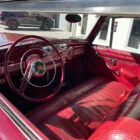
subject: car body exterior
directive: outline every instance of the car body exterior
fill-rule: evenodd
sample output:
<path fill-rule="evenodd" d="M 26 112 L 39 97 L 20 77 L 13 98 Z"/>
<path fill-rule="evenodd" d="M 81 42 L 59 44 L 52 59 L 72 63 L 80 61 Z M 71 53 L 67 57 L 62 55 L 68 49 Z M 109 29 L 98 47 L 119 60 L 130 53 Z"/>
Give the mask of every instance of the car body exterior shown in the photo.
<path fill-rule="evenodd" d="M 2 12 L 1 13 L 1 19 L 0 17 L 2 24 L 3 24 L 7 26 L 8 26 L 8 28 L 12 30 L 16 30 L 18 27 L 19 26 L 35 27 L 40 27 L 40 29 L 45 30 L 49 30 L 54 27 L 54 19 L 52 18 L 46 17 L 48 16 L 40 15 L 39 13 L 31 12 L 33 13 L 25 12 L 8 12 L 4 11 Z"/>
<path fill-rule="evenodd" d="M 23 140 L 27 139 L 44 140 L 54 139 L 59 140 L 117 140 L 140 140 L 140 65 L 140 54 L 129 51 L 119 50 L 112 48 L 114 42 L 118 47 L 120 42 L 125 43 L 127 32 L 127 25 L 131 34 L 132 46 L 135 47 L 135 43 L 139 45 L 139 22 L 134 21 L 140 18 L 140 2 L 136 0 L 123 1 L 123 0 L 114 1 L 110 0 L 89 0 L 85 1 L 81 0 L 66 1 L 68 0 L 43 1 L 43 4 L 39 1 L 29 0 L 26 4 L 22 2 L 15 6 L 15 3 L 6 3 L 7 8 L 22 8 L 19 10 L 25 10 L 25 8 L 30 8 L 34 11 L 38 6 L 38 10 L 42 10 L 58 12 L 62 14 L 64 19 L 64 12 L 67 13 L 66 17 L 70 16 L 74 17 L 75 13 L 83 14 L 82 22 L 72 24 L 73 38 L 67 38 L 65 32 L 60 30 L 52 31 L 55 36 L 58 31 L 64 37 L 63 39 L 53 38 L 51 32 L 43 38 L 36 33 L 34 36 L 31 30 L 28 36 L 11 31 L 10 33 L 4 32 L 0 32 L 0 117 L 1 122 L 0 129 L 0 139 L 16 140 L 17 139 Z M 76 38 L 75 29 L 84 23 L 84 25 L 87 25 L 87 13 L 99 15 L 95 25 L 91 17 L 90 23 L 94 25 L 86 39 Z M 38 84 L 44 83 L 44 80 L 49 80 L 49 74 L 53 76 L 53 71 L 48 71 L 55 67 L 59 68 L 57 77 L 53 82 L 51 87 L 47 89 L 35 86 L 31 88 L 31 79 Z M 108 45 L 99 44 L 93 43 L 99 33 L 101 40 L 109 37 L 109 41 Z M 62 91 L 56 89 L 62 80 Z M 86 26 L 83 26 L 83 30 L 79 33 L 84 35 Z M 127 18 L 133 26 L 124 22 Z M 109 21 L 110 28 L 107 29 L 106 22 Z M 110 31 L 108 37 L 106 37 L 106 31 Z M 45 71 L 46 73 L 45 77 L 41 79 Z M 54 94 L 48 93 L 50 89 Z M 61 64 L 59 60 L 62 56 Z M 129 20 L 128 18 L 133 18 L 133 20 Z M 120 38 L 115 35 L 119 34 Z M 47 38 L 50 34 L 51 38 Z M 112 39 L 117 37 L 117 40 Z M 64 24 L 64 20 L 61 22 Z M 70 30 L 68 33 L 71 34 Z M 68 25 L 66 21 L 66 26 Z"/>

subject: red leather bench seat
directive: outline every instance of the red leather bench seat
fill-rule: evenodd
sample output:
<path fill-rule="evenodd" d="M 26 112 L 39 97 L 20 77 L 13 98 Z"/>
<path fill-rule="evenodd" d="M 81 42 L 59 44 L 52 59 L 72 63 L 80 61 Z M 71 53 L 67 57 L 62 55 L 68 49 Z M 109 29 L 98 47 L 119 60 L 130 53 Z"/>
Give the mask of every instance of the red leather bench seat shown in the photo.
<path fill-rule="evenodd" d="M 96 77 L 92 79 L 91 79 L 72 89 L 62 94 L 57 96 L 43 105 L 38 108 L 27 114 L 27 116 L 49 139 L 62 139 L 66 140 L 81 139 L 87 139 L 94 131 L 97 127 L 101 125 L 101 124 L 107 116 L 109 116 L 113 110 L 121 104 L 125 98 L 129 95 L 130 91 L 126 86 L 116 81 L 112 81 L 105 79 L 107 78 L 100 77 Z"/>

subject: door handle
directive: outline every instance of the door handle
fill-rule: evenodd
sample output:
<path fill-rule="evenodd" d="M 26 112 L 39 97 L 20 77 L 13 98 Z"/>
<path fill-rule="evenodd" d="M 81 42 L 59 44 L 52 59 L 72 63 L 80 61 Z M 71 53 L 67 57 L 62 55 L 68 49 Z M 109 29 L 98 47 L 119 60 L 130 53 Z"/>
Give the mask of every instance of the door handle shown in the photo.
<path fill-rule="evenodd" d="M 120 72 L 116 66 L 115 64 L 115 66 L 111 65 L 106 62 L 106 66 L 116 75 L 120 77 Z"/>
<path fill-rule="evenodd" d="M 109 64 L 106 62 L 106 66 L 111 70 L 113 71 L 117 71 L 117 67 Z"/>

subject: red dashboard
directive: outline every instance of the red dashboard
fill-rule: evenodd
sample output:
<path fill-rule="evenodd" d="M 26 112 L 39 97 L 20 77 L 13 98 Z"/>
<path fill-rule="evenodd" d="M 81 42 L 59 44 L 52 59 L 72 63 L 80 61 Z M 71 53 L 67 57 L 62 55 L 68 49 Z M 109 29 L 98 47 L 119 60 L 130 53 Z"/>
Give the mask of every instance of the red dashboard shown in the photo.
<path fill-rule="evenodd" d="M 9 64 L 9 72 L 13 73 L 14 72 L 16 73 L 20 68 L 20 61 L 19 61 L 23 54 L 25 52 L 30 49 L 41 49 L 45 52 L 47 53 L 49 52 L 52 57 L 57 61 L 58 58 L 57 57 L 54 52 L 49 45 L 43 44 L 45 42 L 40 42 L 34 39 L 30 39 L 25 42 L 22 42 L 15 47 L 14 52 L 12 52 L 10 57 Z M 73 40 L 75 39 L 69 40 L 65 39 L 61 40 L 52 39 L 48 39 L 58 50 L 62 57 L 64 64 L 65 64 L 70 61 L 71 61 L 75 58 L 84 53 L 85 50 L 84 50 L 86 42 L 87 41 L 79 40 Z M 9 45 L 5 45 L 0 48 L 0 84 L 1 84 L 5 83 L 4 72 L 4 65 L 5 55 L 7 50 L 10 46 L 12 44 L 7 44 Z M 13 39 L 8 41 L 12 42 L 10 41 L 14 42 L 15 39 L 16 41 L 16 36 L 13 37 L 15 38 L 11 38 Z M 53 66 L 50 64 L 48 67 L 51 69 Z M 6 36 L 10 36 L 10 32 L 9 34 L 6 34 Z M 57 66 L 61 65 L 58 62 Z M 18 40 L 19 36 L 19 34 L 17 37 Z M 24 62 L 23 65 L 22 63 L 23 67 L 24 67 Z M 21 34 L 20 36 L 22 36 Z M 47 61 L 47 58 L 46 59 Z"/>

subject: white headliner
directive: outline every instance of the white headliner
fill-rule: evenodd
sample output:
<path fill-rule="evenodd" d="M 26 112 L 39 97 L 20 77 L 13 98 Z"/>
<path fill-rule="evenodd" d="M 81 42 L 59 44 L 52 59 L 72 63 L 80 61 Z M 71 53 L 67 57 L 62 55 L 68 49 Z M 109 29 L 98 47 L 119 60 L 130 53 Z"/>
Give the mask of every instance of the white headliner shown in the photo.
<path fill-rule="evenodd" d="M 4 2 L 4 0 L 2 0 L 0 3 L 0 11 L 39 11 L 55 13 L 87 13 L 103 15 L 112 15 L 133 16 L 140 16 L 140 0 L 32 0 L 12 2 Z"/>

